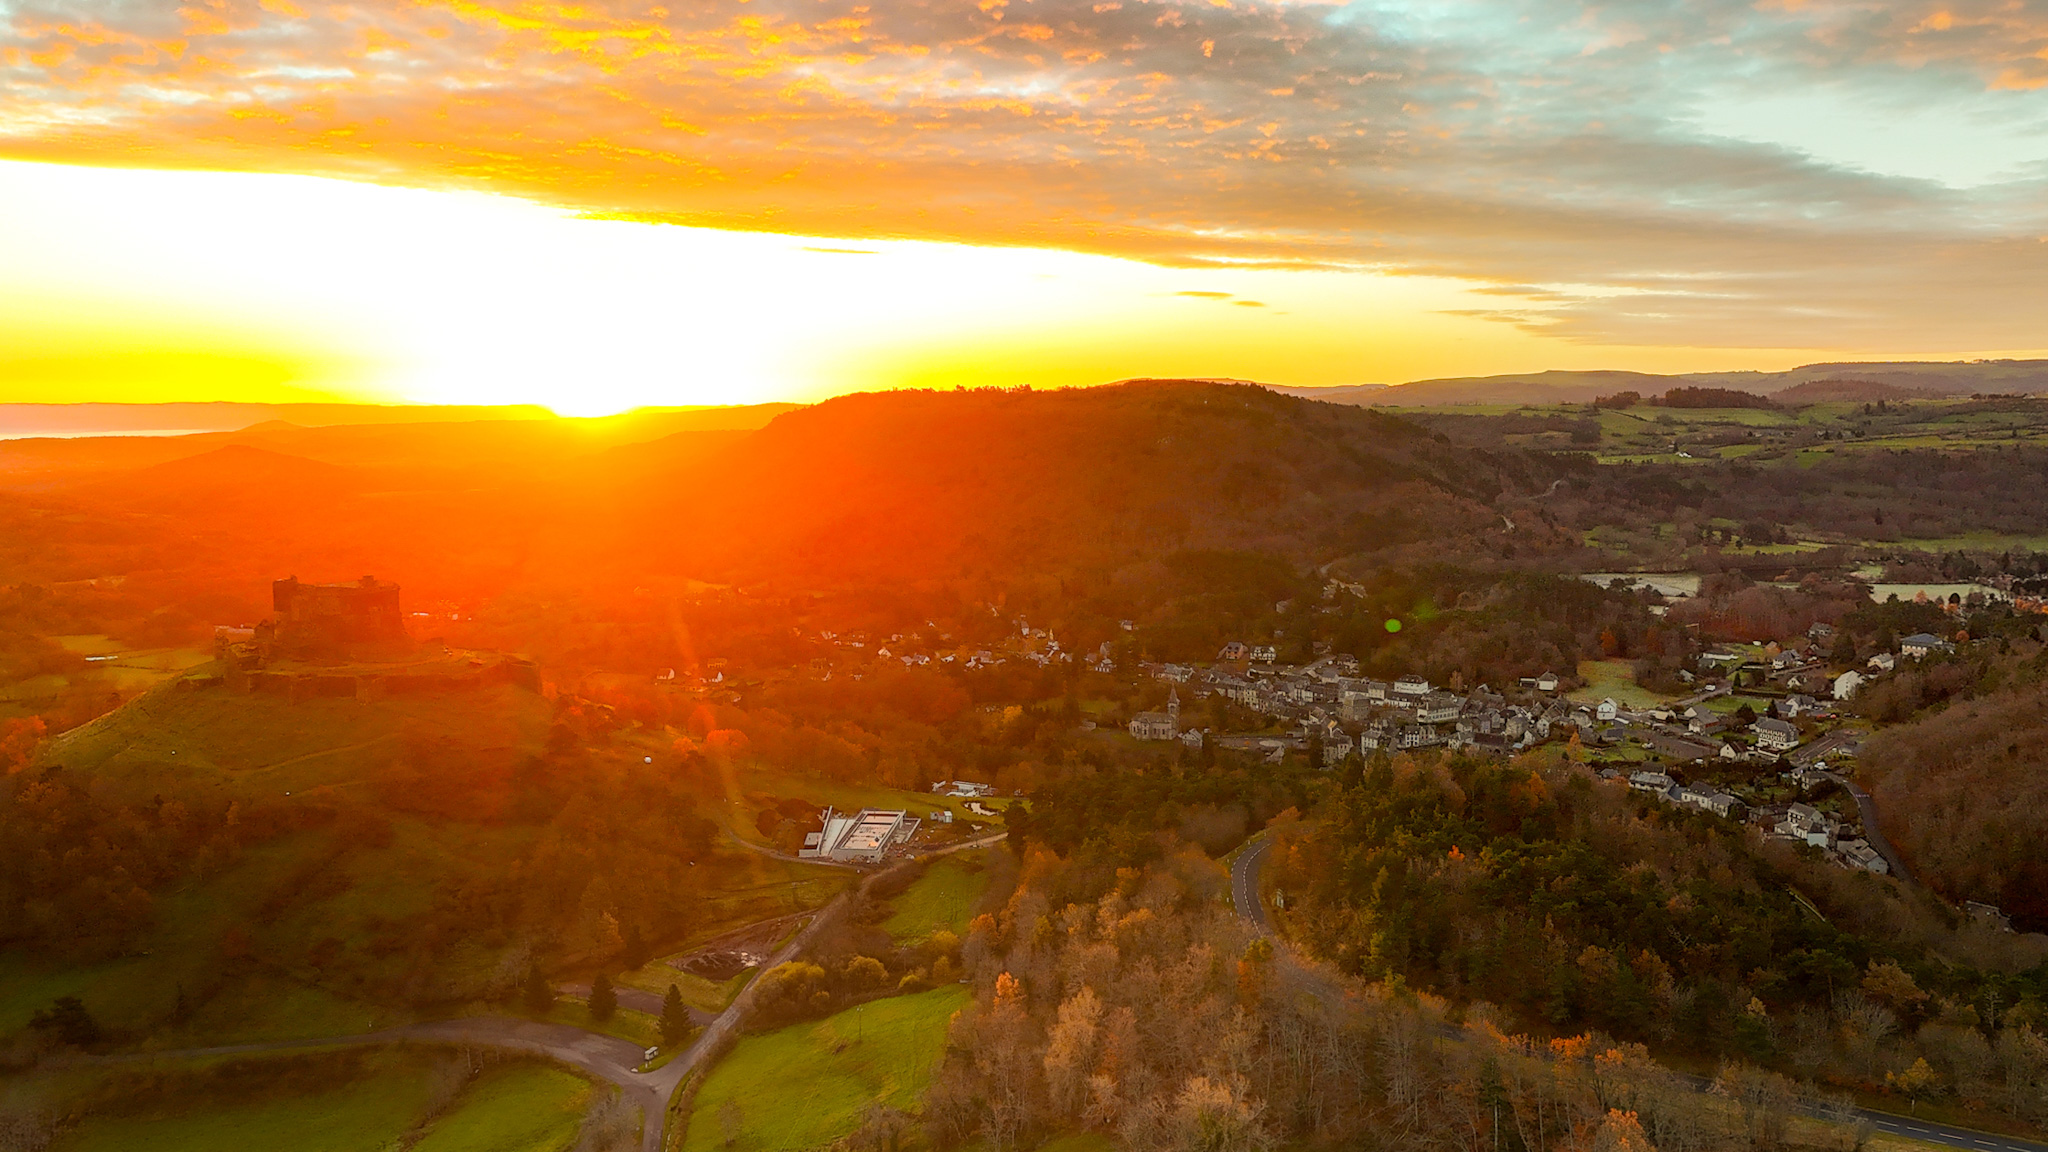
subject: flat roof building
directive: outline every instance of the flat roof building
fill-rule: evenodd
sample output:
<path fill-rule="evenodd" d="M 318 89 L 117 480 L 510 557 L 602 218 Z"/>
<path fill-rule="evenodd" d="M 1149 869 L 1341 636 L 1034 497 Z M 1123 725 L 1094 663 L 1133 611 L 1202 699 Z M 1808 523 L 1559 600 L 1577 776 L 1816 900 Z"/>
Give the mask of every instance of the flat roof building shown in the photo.
<path fill-rule="evenodd" d="M 829 806 L 823 813 L 823 827 L 820 832 L 808 834 L 799 856 L 803 858 L 823 858 L 846 863 L 879 863 L 890 846 L 908 841 L 921 822 L 902 810 L 863 809 L 854 815 L 837 814 Z"/>

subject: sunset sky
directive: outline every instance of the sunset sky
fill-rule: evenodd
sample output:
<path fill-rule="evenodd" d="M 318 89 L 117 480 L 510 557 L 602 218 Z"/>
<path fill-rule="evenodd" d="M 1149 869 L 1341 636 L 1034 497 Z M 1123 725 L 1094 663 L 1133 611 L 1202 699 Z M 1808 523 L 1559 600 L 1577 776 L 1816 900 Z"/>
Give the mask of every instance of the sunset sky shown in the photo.
<path fill-rule="evenodd" d="M 1809 360 L 2048 356 L 2048 4 L 1694 0 L 1591 5 L 1534 0 L 1336 4 L 1258 0 L 770 0 L 571 4 L 465 0 L 0 0 L 0 400 L 352 398 L 546 403 L 562 411 L 786 399 L 901 385 L 1090 383 L 1132 375 L 1230 376 L 1293 384 L 1342 384 L 1552 368 L 1779 369 Z"/>

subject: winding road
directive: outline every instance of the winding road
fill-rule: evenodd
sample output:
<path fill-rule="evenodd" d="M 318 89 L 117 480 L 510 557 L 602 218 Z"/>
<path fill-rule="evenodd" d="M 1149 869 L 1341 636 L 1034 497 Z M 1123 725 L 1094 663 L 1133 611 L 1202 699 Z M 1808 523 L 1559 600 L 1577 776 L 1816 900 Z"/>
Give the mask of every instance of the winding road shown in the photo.
<path fill-rule="evenodd" d="M 632 1042 L 577 1027 L 501 1016 L 480 1016 L 429 1022 L 371 1033 L 75 1058 L 51 1062 L 53 1066 L 88 1066 L 415 1042 L 487 1047 L 547 1057 L 618 1087 L 642 1112 L 641 1152 L 662 1152 L 667 1106 L 677 1088 L 737 1032 L 755 1000 L 759 980 L 750 983 L 715 1017 L 692 1010 L 692 1022 L 702 1022 L 704 1028 L 686 1051 L 653 1072 L 639 1072 L 645 1051 Z M 846 890 L 811 915 L 810 922 L 761 963 L 764 971 L 798 957 L 824 928 L 834 922 L 860 888 Z M 661 998 L 639 989 L 619 988 L 619 1003 L 631 1009 L 659 1014 Z M 933 858 L 992 845 L 1006 838 L 1007 832 L 998 833 L 919 853 L 919 858 Z"/>
<path fill-rule="evenodd" d="M 1976 1152 L 2048 1152 L 2048 1144 L 1866 1109 L 1857 1109 L 1857 1114 L 1881 1132 L 1911 1140 Z M 1238 855 L 1231 868 L 1232 902 L 1239 916 L 1264 935 L 1273 935 L 1270 920 L 1259 893 L 1260 874 L 1271 843 L 1261 837 Z M 1875 810 L 1871 807 L 1864 808 L 1866 832 L 1875 832 Z M 1685 1079 L 1703 1092 L 1710 1088 L 1711 1080 L 1689 1076 Z M 1874 834 L 1869 841 L 1891 860 L 1890 847 Z M 1843 781 L 1862 806 L 1868 798 L 1858 787 Z"/>

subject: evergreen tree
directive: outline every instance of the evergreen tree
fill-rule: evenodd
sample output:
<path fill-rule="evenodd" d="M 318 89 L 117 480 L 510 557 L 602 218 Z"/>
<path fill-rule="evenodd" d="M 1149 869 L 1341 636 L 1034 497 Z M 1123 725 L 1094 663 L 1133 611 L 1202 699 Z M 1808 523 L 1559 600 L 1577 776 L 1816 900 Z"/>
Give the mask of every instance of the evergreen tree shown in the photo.
<path fill-rule="evenodd" d="M 670 984 L 665 995 L 660 1016 L 660 1028 L 663 1044 L 671 1046 L 678 1043 L 689 1033 L 691 1026 L 689 1015 L 676 984 Z"/>
<path fill-rule="evenodd" d="M 622 963 L 627 970 L 635 970 L 646 965 L 651 958 L 651 952 L 643 937 L 637 924 L 633 924 L 628 928 L 622 953 Z"/>
<path fill-rule="evenodd" d="M 594 979 L 588 1001 L 589 1014 L 593 1021 L 600 1023 L 608 1021 L 615 1013 L 617 1006 L 617 997 L 611 978 L 600 972 Z"/>
<path fill-rule="evenodd" d="M 72 1046 L 83 1047 L 93 1044 L 100 1038 L 100 1028 L 78 997 L 67 996 L 56 999 L 51 1007 L 34 1013 L 29 1022 L 30 1029 L 52 1035 L 59 1041 Z"/>
<path fill-rule="evenodd" d="M 524 1004 L 528 1011 L 537 1015 L 546 1013 L 552 1008 L 555 1001 L 555 990 L 537 966 L 531 967 L 523 988 Z"/>

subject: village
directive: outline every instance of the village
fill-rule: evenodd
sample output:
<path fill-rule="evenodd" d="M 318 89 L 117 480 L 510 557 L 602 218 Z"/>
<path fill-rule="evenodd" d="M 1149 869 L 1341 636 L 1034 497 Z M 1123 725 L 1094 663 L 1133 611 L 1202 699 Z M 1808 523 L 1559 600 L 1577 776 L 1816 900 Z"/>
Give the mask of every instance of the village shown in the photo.
<path fill-rule="evenodd" d="M 1115 708 L 1079 726 L 1100 739 L 1113 731 L 1099 721 L 1120 720 L 1117 740 L 1178 744 L 1183 755 L 1210 747 L 1281 764 L 1291 755 L 1331 771 L 1351 760 L 1433 748 L 1504 759 L 1550 744 L 1596 776 L 1664 804 L 1746 824 L 1761 839 L 1810 845 L 1844 868 L 1893 875 L 1905 867 L 1874 827 L 1874 807 L 1849 774 L 1868 727 L 1841 706 L 1873 679 L 1957 648 L 1950 638 L 1925 633 L 1903 636 L 1894 648 L 1843 669 L 1830 658 L 1834 629 L 1818 622 L 1803 637 L 1784 643 L 1709 645 L 1679 674 L 1688 694 L 1667 699 L 1628 685 L 1598 684 L 1583 678 L 1586 670 L 1547 671 L 1503 685 L 1436 684 L 1416 673 L 1385 680 L 1364 676 L 1359 660 L 1318 641 L 1307 664 L 1281 662 L 1279 645 L 1228 641 L 1209 663 L 1132 660 L 1129 643 L 1107 642 L 1077 653 L 1050 631 L 1017 616 L 1006 619 L 1003 638 L 966 644 L 929 622 L 926 630 L 882 636 L 824 631 L 808 637 L 844 655 L 810 661 L 809 677 L 863 679 L 891 666 L 986 671 L 1012 665 L 1113 677 L 1127 689 L 1166 685 L 1165 706 L 1131 713 Z M 722 660 L 711 660 L 689 679 L 707 696 L 738 701 L 741 689 L 761 683 L 726 679 Z M 873 858 L 901 849 L 917 829 L 914 816 L 889 812 L 903 821 L 873 847 Z M 806 853 L 865 861 L 870 853 L 853 851 L 827 830 Z M 1217 725 L 1215 708 L 1194 709 L 1208 724 L 1183 714 L 1182 704 L 1213 700 L 1231 705 L 1233 722 Z M 849 833 L 870 813 L 841 818 Z"/>
<path fill-rule="evenodd" d="M 1861 670 L 1832 671 L 1823 653 L 1833 629 L 1817 623 L 1802 643 L 1710 647 L 1684 675 L 1692 694 L 1649 706 L 1626 707 L 1611 696 L 1592 699 L 1577 680 L 1551 671 L 1501 687 L 1437 685 L 1416 674 L 1385 681 L 1361 676 L 1354 656 L 1326 653 L 1303 665 L 1280 664 L 1272 647 L 1230 642 L 1209 666 L 1167 663 L 1141 665 L 1140 672 L 1170 686 L 1166 706 L 1132 715 L 1124 728 L 1136 742 L 1176 741 L 1189 750 L 1209 744 L 1282 762 L 1289 753 L 1303 753 L 1326 770 L 1352 758 L 1438 747 L 1475 755 L 1506 757 L 1554 743 L 1596 775 L 1661 802 L 1749 825 L 1758 837 L 1810 845 L 1843 867 L 1887 875 L 1903 867 L 1881 837 L 1865 830 L 1870 799 L 1833 765 L 1856 757 L 1863 728 L 1849 722 L 1839 707 L 1870 678 L 1934 654 L 1953 651 L 1953 642 L 1927 633 L 1904 637 L 1897 652 L 1875 655 Z M 1183 691 L 1193 700 L 1216 696 L 1272 721 L 1264 732 L 1234 735 L 1182 723 Z"/>

